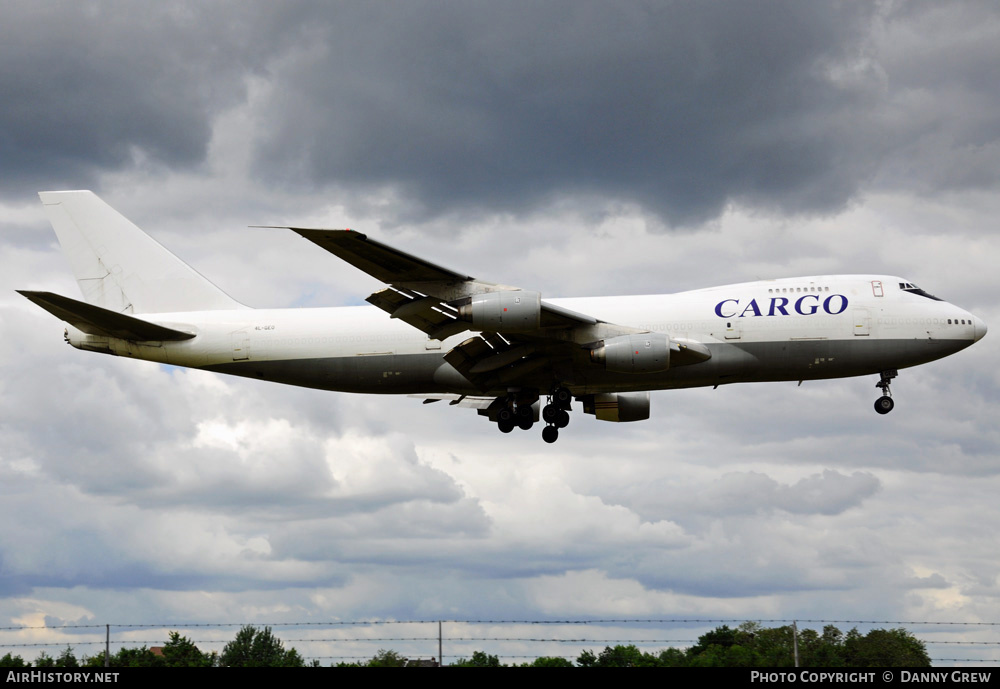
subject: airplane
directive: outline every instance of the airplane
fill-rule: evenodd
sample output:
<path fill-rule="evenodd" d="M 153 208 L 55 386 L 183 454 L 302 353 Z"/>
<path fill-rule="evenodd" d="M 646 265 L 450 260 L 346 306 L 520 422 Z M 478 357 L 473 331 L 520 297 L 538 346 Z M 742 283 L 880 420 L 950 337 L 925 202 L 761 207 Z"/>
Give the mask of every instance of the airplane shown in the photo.
<path fill-rule="evenodd" d="M 83 301 L 43 291 L 17 291 L 66 323 L 64 340 L 79 349 L 317 389 L 356 393 L 403 394 L 478 410 L 505 433 L 543 423 L 542 439 L 552 444 L 568 424 L 574 399 L 600 421 L 636 422 L 650 417 L 650 391 L 766 381 L 798 381 L 878 375 L 876 411 L 884 415 L 895 407 L 889 384 L 899 370 L 952 355 L 981 339 L 988 330 L 981 318 L 929 294 L 904 278 L 881 275 L 835 275 L 763 280 L 664 295 L 544 299 L 539 292 L 483 281 L 409 254 L 350 230 L 285 227 L 386 284 L 366 299 L 372 306 L 256 310 L 237 302 L 89 191 L 40 192 L 40 199 L 82 291 Z"/>

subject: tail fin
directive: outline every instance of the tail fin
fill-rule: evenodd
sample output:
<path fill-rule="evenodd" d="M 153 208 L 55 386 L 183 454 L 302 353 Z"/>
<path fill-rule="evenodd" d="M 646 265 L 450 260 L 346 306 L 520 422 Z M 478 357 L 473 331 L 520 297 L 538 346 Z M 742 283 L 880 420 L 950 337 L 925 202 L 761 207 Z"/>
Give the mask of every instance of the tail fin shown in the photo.
<path fill-rule="evenodd" d="M 204 310 L 224 310 L 245 308 L 146 234 L 90 191 L 39 192 L 40 198 L 62 248 L 69 260 L 86 302 L 119 313 L 155 313 Z"/>

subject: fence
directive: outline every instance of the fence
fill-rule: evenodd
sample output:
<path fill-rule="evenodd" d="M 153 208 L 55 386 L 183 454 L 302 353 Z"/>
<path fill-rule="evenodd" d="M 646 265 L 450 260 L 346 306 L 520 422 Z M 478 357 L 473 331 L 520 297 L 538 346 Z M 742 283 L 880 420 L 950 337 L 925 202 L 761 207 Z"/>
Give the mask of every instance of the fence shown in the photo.
<path fill-rule="evenodd" d="M 746 619 L 619 619 L 577 620 L 392 620 L 220 623 L 169 623 L 83 624 L 56 626 L 14 626 L 0 628 L 0 656 L 9 653 L 30 662 L 43 652 L 56 657 L 70 646 L 77 658 L 101 654 L 108 646 L 112 655 L 122 648 L 163 646 L 173 630 L 192 640 L 203 651 L 221 651 L 241 626 L 270 627 L 287 648 L 294 647 L 307 661 L 318 660 L 322 665 L 369 660 L 381 650 L 391 650 L 411 659 L 442 658 L 445 665 L 483 650 L 506 664 L 529 662 L 540 656 L 556 656 L 574 660 L 586 649 L 598 654 L 604 647 L 631 644 L 646 652 L 657 652 L 669 647 L 685 648 L 696 644 L 699 636 L 721 625 L 738 626 Z M 843 633 L 856 626 L 861 633 L 877 628 L 903 628 L 924 642 L 934 665 L 1000 663 L 1000 622 L 960 622 L 797 619 L 798 630 L 810 628 L 821 632 L 824 625 L 836 625 Z M 764 628 L 791 625 L 794 621 L 789 619 L 756 619 Z"/>

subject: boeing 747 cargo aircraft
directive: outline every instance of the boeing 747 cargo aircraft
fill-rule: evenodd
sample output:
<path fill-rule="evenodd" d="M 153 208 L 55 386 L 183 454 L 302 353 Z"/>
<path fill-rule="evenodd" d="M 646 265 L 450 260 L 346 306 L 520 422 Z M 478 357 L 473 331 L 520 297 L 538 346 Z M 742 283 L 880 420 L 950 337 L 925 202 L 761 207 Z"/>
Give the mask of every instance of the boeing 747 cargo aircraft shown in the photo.
<path fill-rule="evenodd" d="M 388 285 L 366 298 L 372 307 L 253 309 L 238 303 L 89 191 L 41 192 L 40 197 L 84 296 L 82 301 L 44 291 L 19 292 L 66 323 L 65 341 L 80 349 L 331 391 L 409 395 L 476 409 L 505 433 L 543 421 L 543 439 L 551 444 L 567 424 L 574 399 L 599 420 L 621 422 L 649 419 L 651 390 L 770 381 L 798 381 L 878 374 L 876 411 L 882 415 L 894 409 L 889 385 L 899 369 L 926 363 L 960 351 L 983 337 L 988 329 L 981 319 L 920 289 L 906 278 L 881 275 L 836 275 L 764 280 L 665 295 L 544 299 L 539 292 L 483 281 L 418 258 L 350 230 L 287 228 Z"/>

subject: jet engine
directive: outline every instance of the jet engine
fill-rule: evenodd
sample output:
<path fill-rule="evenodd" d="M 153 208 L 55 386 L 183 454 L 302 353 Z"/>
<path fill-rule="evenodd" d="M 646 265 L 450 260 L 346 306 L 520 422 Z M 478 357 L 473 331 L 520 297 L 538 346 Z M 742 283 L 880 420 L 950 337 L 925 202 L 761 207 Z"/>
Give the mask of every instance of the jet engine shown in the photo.
<path fill-rule="evenodd" d="M 640 334 L 624 335 L 604 340 L 599 347 L 590 351 L 591 360 L 602 365 L 609 371 L 627 373 L 654 373 L 668 370 L 670 363 L 670 338 L 664 333 L 642 333 Z"/>
<path fill-rule="evenodd" d="M 474 295 L 469 303 L 459 307 L 460 317 L 472 323 L 474 330 L 502 332 L 530 332 L 539 328 L 541 315 L 541 298 L 539 292 L 525 291 L 499 291 Z"/>

